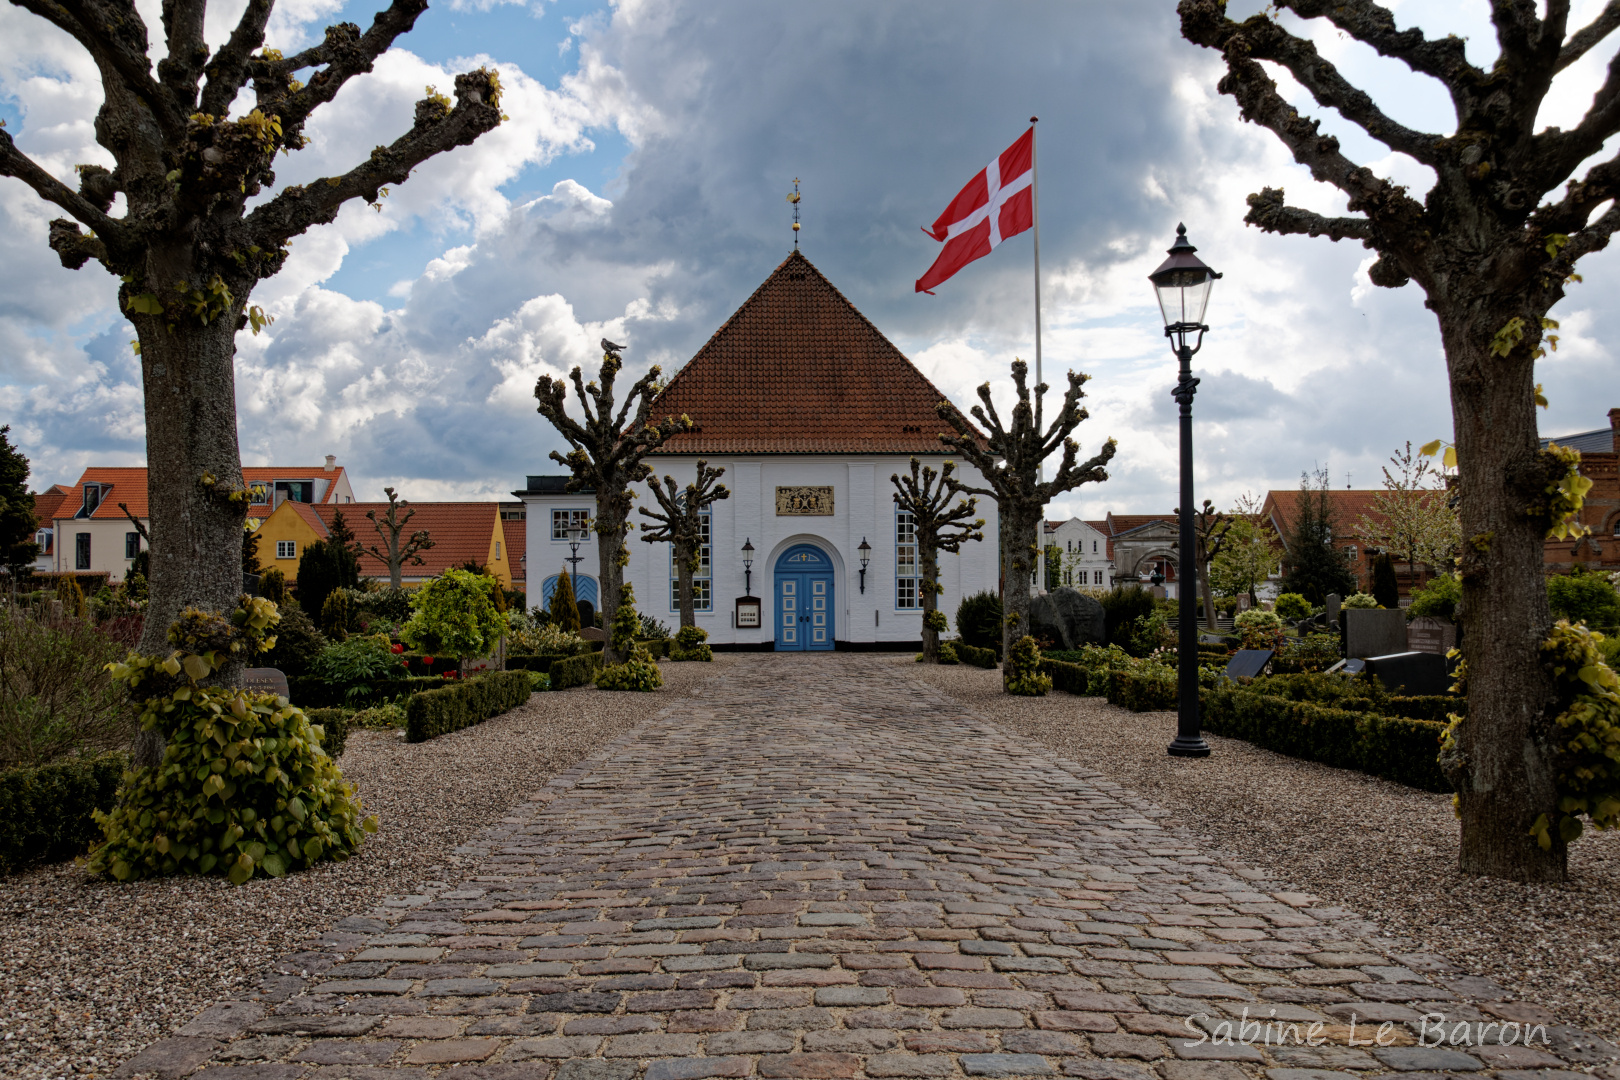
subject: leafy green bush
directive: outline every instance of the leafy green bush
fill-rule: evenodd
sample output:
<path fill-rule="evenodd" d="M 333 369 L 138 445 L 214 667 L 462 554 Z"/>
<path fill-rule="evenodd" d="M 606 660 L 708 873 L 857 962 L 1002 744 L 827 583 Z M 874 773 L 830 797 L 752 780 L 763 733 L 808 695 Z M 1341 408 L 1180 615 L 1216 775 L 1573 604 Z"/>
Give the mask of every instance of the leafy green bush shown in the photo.
<path fill-rule="evenodd" d="M 261 573 L 258 587 L 260 596 L 282 607 L 288 602 L 287 588 L 284 574 L 280 569 L 272 568 Z"/>
<path fill-rule="evenodd" d="M 221 873 L 238 885 L 261 873 L 274 877 L 327 858 L 343 860 L 356 849 L 365 833 L 376 831 L 376 817 L 361 819 L 361 805 L 321 744 L 322 734 L 302 710 L 273 696 L 199 684 L 234 656 L 251 657 L 277 624 L 276 606 L 263 599 L 244 598 L 229 617 L 188 608 L 168 632 L 176 651 L 167 658 L 134 655 L 111 668 L 112 677 L 143 698 L 142 726 L 163 734 L 166 749 L 159 767 L 124 773 L 115 809 L 95 814 L 107 841 L 92 852 L 87 868 L 123 881 L 160 874 Z"/>
<path fill-rule="evenodd" d="M 131 707 L 126 692 L 105 675 L 104 667 L 119 658 L 121 648 L 87 621 L 69 617 L 52 622 L 41 621 L 28 612 L 0 609 L 0 768 L 41 765 L 65 755 L 127 747 L 137 728 L 137 710 Z"/>
<path fill-rule="evenodd" d="M 385 702 L 381 704 L 357 711 L 347 718 L 351 729 L 403 729 L 406 724 L 406 713 L 404 705 L 398 702 Z"/>
<path fill-rule="evenodd" d="M 385 642 L 376 637 L 355 637 L 326 646 L 312 666 L 312 674 L 328 684 L 342 689 L 347 701 L 369 696 L 373 691 L 373 682 L 396 679 L 401 672 L 400 659 Z"/>
<path fill-rule="evenodd" d="M 596 674 L 595 685 L 601 691 L 629 691 L 646 692 L 659 688 L 663 681 L 657 664 L 646 655 L 645 651 L 637 647 L 625 663 L 603 666 Z"/>
<path fill-rule="evenodd" d="M 602 665 L 603 657 L 602 652 L 589 652 L 554 662 L 551 667 L 550 674 L 553 690 L 563 690 L 592 683 Z"/>
<path fill-rule="evenodd" d="M 342 708 L 322 708 L 309 710 L 306 714 L 311 724 L 320 728 L 322 733 L 321 741 L 322 749 L 335 761 L 343 752 L 351 725 L 350 717 Z"/>
<path fill-rule="evenodd" d="M 406 622 L 412 614 L 411 591 L 404 588 L 383 587 L 372 591 L 355 591 L 350 594 L 351 606 L 356 614 L 374 616 L 396 625 Z"/>
<path fill-rule="evenodd" d="M 955 665 L 960 663 L 955 646 L 950 642 L 940 642 L 937 651 L 937 663 L 941 665 Z"/>
<path fill-rule="evenodd" d="M 1295 621 L 1309 617 L 1312 612 L 1312 605 L 1301 595 L 1297 593 L 1281 593 L 1274 603 L 1274 612 L 1280 619 L 1288 621 Z"/>
<path fill-rule="evenodd" d="M 1125 586 L 1117 586 L 1104 593 L 1098 598 L 1104 610 L 1106 641 L 1128 650 L 1133 648 L 1133 639 L 1139 628 L 1139 620 L 1150 619 L 1155 611 L 1155 597 L 1138 583 Z"/>
<path fill-rule="evenodd" d="M 528 616 L 514 615 L 510 621 L 508 641 L 509 651 L 537 655 L 570 656 L 587 650 L 587 644 L 578 634 Z"/>
<path fill-rule="evenodd" d="M 999 595 L 986 591 L 964 597 L 959 604 L 956 615 L 956 623 L 961 640 L 973 648 L 991 650 L 999 656 L 1002 640 L 1002 627 L 1003 609 Z"/>
<path fill-rule="evenodd" d="M 530 680 L 530 688 L 531 692 L 544 692 L 550 690 L 550 678 L 549 674 L 533 671 L 528 672 Z"/>
<path fill-rule="evenodd" d="M 1381 606 L 1373 595 L 1363 592 L 1358 592 L 1345 597 L 1341 602 L 1341 609 L 1376 609 Z"/>
<path fill-rule="evenodd" d="M 668 639 L 672 637 L 669 627 L 653 616 L 643 613 L 639 615 L 640 625 L 638 632 L 638 636 L 643 639 Z"/>
<path fill-rule="evenodd" d="M 1583 622 L 1591 629 L 1607 632 L 1620 628 L 1620 594 L 1604 575 L 1587 571 L 1585 567 L 1577 564 L 1568 575 L 1553 575 L 1547 579 L 1548 602 L 1554 617 L 1566 619 L 1572 623 Z"/>
<path fill-rule="evenodd" d="M 670 659 L 677 661 L 712 661 L 713 656 L 711 647 L 706 642 L 708 635 L 706 631 L 695 626 L 681 628 L 669 653 Z"/>
<path fill-rule="evenodd" d="M 92 757 L 66 759 L 35 768 L 17 768 L 0 771 L 0 872 L 10 872 L 35 861 L 60 861 L 80 855 L 102 836 L 93 813 L 113 809 L 121 775 L 128 766 L 128 756 L 119 750 Z"/>
<path fill-rule="evenodd" d="M 528 700 L 532 689 L 528 672 L 494 672 L 412 696 L 406 706 L 406 723 L 407 741 L 417 743 L 470 726 L 504 713 Z"/>
<path fill-rule="evenodd" d="M 1282 621 L 1275 613 L 1256 608 L 1239 614 L 1233 622 L 1243 649 L 1279 649 L 1285 638 Z"/>
<path fill-rule="evenodd" d="M 321 608 L 321 629 L 329 639 L 338 643 L 347 638 L 351 619 L 349 589 L 334 589 L 326 597 Z"/>
<path fill-rule="evenodd" d="M 1310 633 L 1303 638 L 1287 640 L 1277 652 L 1272 664 L 1272 670 L 1277 673 L 1303 673 L 1324 671 L 1341 660 L 1339 635 L 1328 633 Z"/>
<path fill-rule="evenodd" d="M 1020 696 L 1044 696 L 1052 689 L 1052 679 L 1042 672 L 1040 648 L 1034 638 L 1027 635 L 1018 640 L 1011 650 L 1003 671 L 1004 688 L 1007 693 Z"/>
<path fill-rule="evenodd" d="M 509 616 L 497 610 L 493 595 L 499 583 L 491 577 L 450 568 L 417 590 L 412 599 L 414 614 L 400 630 L 401 639 L 414 648 L 435 656 L 480 657 L 488 655 L 507 631 Z"/>
<path fill-rule="evenodd" d="M 1211 733 L 1236 738 L 1289 756 L 1369 773 L 1425 790 L 1443 792 L 1453 790 L 1442 775 L 1437 760 L 1444 724 L 1347 710 L 1263 693 L 1259 681 L 1251 687 L 1227 683 L 1201 690 L 1203 729 Z"/>
<path fill-rule="evenodd" d="M 1408 618 L 1429 617 L 1449 620 L 1454 618 L 1455 610 L 1461 599 L 1460 579 L 1454 574 L 1440 574 L 1412 594 L 1412 600 L 1407 610 Z"/>
<path fill-rule="evenodd" d="M 977 647 L 962 641 L 949 642 L 958 659 L 963 663 L 986 669 L 995 669 L 997 665 L 997 653 L 994 649 Z"/>

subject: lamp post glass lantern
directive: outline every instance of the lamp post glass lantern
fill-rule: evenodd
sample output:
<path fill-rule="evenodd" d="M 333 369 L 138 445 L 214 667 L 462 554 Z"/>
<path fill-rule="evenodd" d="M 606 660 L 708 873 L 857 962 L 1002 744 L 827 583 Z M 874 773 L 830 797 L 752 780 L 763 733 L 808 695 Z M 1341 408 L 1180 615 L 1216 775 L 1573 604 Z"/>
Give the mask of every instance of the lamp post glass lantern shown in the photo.
<path fill-rule="evenodd" d="M 860 592 L 864 595 L 865 576 L 871 556 L 871 547 L 864 536 L 858 548 L 860 565 Z"/>
<path fill-rule="evenodd" d="M 1167 750 L 1171 756 L 1206 757 L 1211 749 L 1201 735 L 1198 695 L 1197 634 L 1195 605 L 1197 567 L 1190 553 L 1194 552 L 1192 422 L 1192 404 L 1199 380 L 1190 375 L 1191 357 L 1201 348 L 1203 335 L 1210 329 L 1203 322 L 1213 282 L 1221 276 L 1196 257 L 1196 249 L 1187 239 L 1185 225 L 1178 224 L 1176 241 L 1168 251 L 1168 258 L 1149 276 L 1165 325 L 1165 333 L 1179 362 L 1179 379 L 1171 394 L 1180 405 L 1180 495 L 1178 561 L 1178 734 Z"/>

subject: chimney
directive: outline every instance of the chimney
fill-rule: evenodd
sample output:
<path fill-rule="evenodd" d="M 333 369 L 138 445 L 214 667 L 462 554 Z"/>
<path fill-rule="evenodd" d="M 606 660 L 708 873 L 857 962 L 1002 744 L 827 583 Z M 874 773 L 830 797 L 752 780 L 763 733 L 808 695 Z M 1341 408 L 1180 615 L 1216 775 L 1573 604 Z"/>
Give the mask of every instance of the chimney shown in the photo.
<path fill-rule="evenodd" d="M 329 454 L 325 456 L 325 472 L 332 472 L 335 470 L 336 462 L 336 456 Z"/>
<path fill-rule="evenodd" d="M 1613 435 L 1613 444 L 1614 452 L 1620 455 L 1620 408 L 1611 408 L 1608 413 L 1609 418 Z"/>

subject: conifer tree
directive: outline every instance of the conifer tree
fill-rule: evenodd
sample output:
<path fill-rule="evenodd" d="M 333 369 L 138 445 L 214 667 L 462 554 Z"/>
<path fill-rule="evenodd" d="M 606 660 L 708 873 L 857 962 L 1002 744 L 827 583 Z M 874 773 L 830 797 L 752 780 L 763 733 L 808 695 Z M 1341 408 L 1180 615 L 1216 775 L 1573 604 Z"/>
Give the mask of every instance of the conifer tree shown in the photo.
<path fill-rule="evenodd" d="M 550 601 L 549 612 L 551 623 L 561 630 L 577 634 L 581 628 L 581 619 L 576 602 L 571 577 L 567 569 L 563 569 L 559 576 L 557 584 Z"/>
<path fill-rule="evenodd" d="M 946 461 L 937 475 L 931 467 L 921 466 L 917 458 L 910 459 L 910 475 L 892 474 L 891 481 L 897 489 L 893 496 L 897 508 L 910 515 L 915 533 L 919 565 L 919 590 L 923 613 L 923 663 L 938 664 L 939 636 L 946 626 L 946 619 L 938 609 L 938 596 L 943 590 L 939 583 L 938 555 L 941 551 L 959 553 L 963 543 L 983 540 L 984 519 L 974 519 L 977 499 L 970 497 L 952 506 L 951 501 L 968 490 L 954 476 L 955 463 Z"/>
<path fill-rule="evenodd" d="M 1330 496 L 1329 477 L 1326 469 L 1318 469 L 1314 474 L 1302 473 L 1296 508 L 1289 526 L 1281 591 L 1299 593 L 1314 605 L 1323 605 L 1328 594 L 1335 593 L 1345 598 L 1358 590 L 1358 583 L 1349 568 L 1346 553 L 1333 545 L 1337 522 Z"/>
<path fill-rule="evenodd" d="M 39 549 L 33 538 L 38 526 L 35 513 L 35 496 L 28 491 L 27 483 L 30 472 L 30 461 L 8 439 L 8 425 L 0 428 L 0 565 L 4 565 L 15 581 L 30 571 Z"/>
<path fill-rule="evenodd" d="M 1389 609 L 1397 609 L 1400 605 L 1399 588 L 1393 561 L 1388 553 L 1380 552 L 1372 561 L 1372 582 L 1371 593 L 1380 606 Z"/>

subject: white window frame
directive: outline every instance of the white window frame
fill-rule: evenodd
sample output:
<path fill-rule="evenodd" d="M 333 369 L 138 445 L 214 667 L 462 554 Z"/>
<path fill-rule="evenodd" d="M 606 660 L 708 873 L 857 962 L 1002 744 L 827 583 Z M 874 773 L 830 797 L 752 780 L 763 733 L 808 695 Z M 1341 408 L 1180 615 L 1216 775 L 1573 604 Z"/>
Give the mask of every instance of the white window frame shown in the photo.
<path fill-rule="evenodd" d="M 573 508 L 552 508 L 551 513 L 551 542 L 569 542 L 567 531 L 570 528 L 583 528 L 588 527 L 591 512 L 587 509 Z"/>
<path fill-rule="evenodd" d="M 276 543 L 276 557 L 278 560 L 283 559 L 292 559 L 297 558 L 297 540 L 278 540 Z"/>
<path fill-rule="evenodd" d="M 250 495 L 251 505 L 259 506 L 270 505 L 273 501 L 274 487 L 273 483 L 255 479 L 247 484 Z"/>
<path fill-rule="evenodd" d="M 920 558 L 913 515 L 909 512 L 896 508 L 895 513 L 895 567 L 896 581 L 895 610 L 920 610 Z"/>
<path fill-rule="evenodd" d="M 702 510 L 700 517 L 699 565 L 693 576 L 693 590 L 694 612 L 708 612 L 713 610 L 711 551 L 712 525 L 711 512 Z M 670 612 L 679 612 L 679 595 L 678 572 L 673 544 L 669 544 L 670 602 Z"/>

